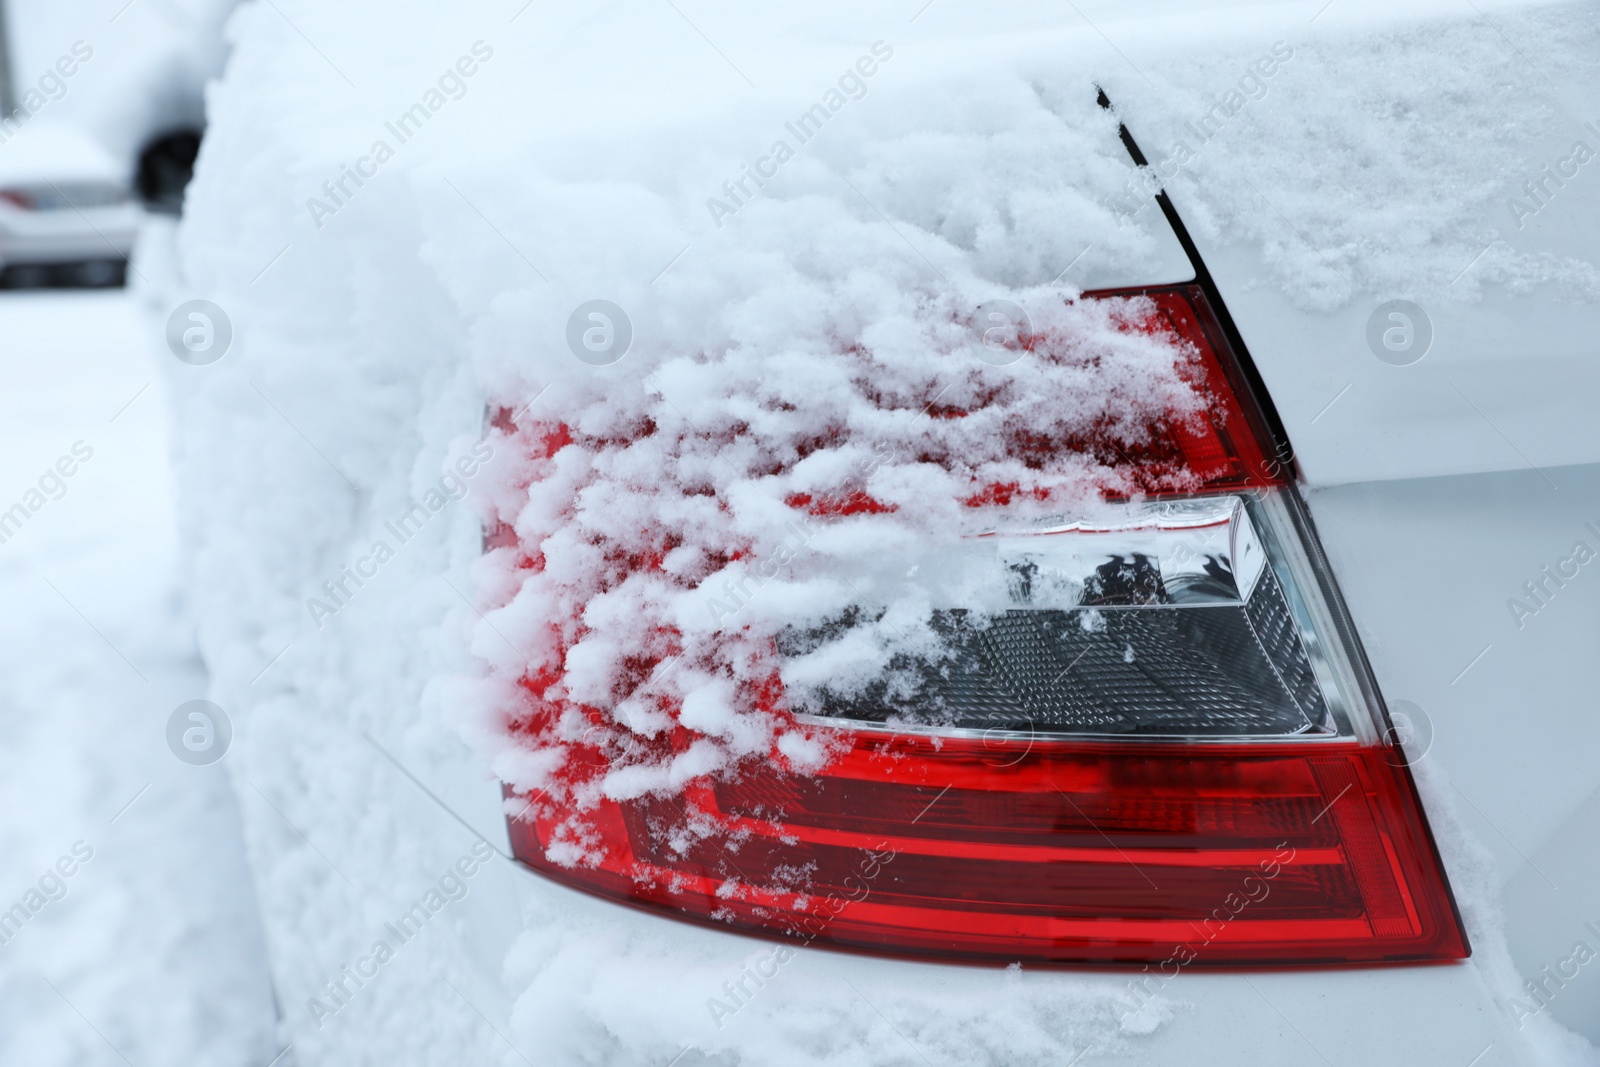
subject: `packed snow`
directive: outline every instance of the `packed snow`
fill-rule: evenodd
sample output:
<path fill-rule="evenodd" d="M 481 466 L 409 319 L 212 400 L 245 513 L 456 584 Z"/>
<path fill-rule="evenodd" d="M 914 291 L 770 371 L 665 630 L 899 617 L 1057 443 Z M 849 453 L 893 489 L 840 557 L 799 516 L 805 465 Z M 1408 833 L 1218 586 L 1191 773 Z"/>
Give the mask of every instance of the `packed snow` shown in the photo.
<path fill-rule="evenodd" d="M 567 744 L 595 746 L 618 740 L 592 730 L 584 709 L 607 709 L 627 741 L 664 735 L 674 720 L 697 736 L 686 751 L 618 759 L 600 787 L 613 798 L 671 789 L 740 760 L 778 753 L 800 766 L 816 766 L 824 755 L 818 741 L 785 725 L 780 711 L 804 707 L 820 687 L 854 692 L 884 675 L 897 656 L 940 657 L 944 640 L 933 630 L 934 610 L 993 600 L 1004 579 L 954 554 L 937 568 L 881 564 L 926 555 L 994 525 L 1082 509 L 1102 491 L 1136 493 L 1146 487 L 1117 455 L 1146 445 L 1150 425 L 1199 412 L 1203 396 L 1178 373 L 1184 354 L 1171 339 L 1130 329 L 1144 310 L 1138 301 L 1074 302 L 1056 291 L 1003 289 L 993 278 L 962 279 L 965 292 L 949 293 L 900 254 L 893 228 L 851 203 L 804 197 L 763 206 L 716 260 L 715 280 L 663 285 L 661 320 L 686 324 L 612 373 L 567 374 L 558 361 L 537 404 L 562 416 L 493 435 L 497 448 L 528 458 L 506 507 L 490 517 L 515 533 L 514 544 L 489 552 L 479 582 L 514 592 L 488 619 L 523 656 L 487 651 L 505 681 L 492 698 L 509 711 L 525 674 L 535 701 L 527 717 L 512 716 L 513 748 L 495 767 L 512 786 L 558 792 Z M 1035 308 L 1027 359 L 996 367 L 974 355 L 972 309 L 995 290 Z M 824 624 L 863 604 L 880 605 L 872 620 L 780 664 L 772 647 L 783 628 Z M 1101 442 L 1055 463 L 1052 441 Z M 981 146 L 962 156 L 981 161 L 1005 152 Z M 1048 203 L 1048 195 L 1023 187 L 1018 199 Z M 1060 147 L 1037 137 L 1018 139 L 1047 152 Z M 783 704 L 770 695 L 773 678 L 782 679 Z M 1184 474 L 1173 471 L 1163 484 L 1181 488 Z"/>
<path fill-rule="evenodd" d="M 1569 253 L 1521 248 L 1527 221 L 1548 206 L 1578 199 L 1566 186 L 1600 171 L 1600 117 L 1590 101 L 1554 89 L 1576 83 L 1593 66 L 1597 27 L 1586 11 L 1553 7 L 1489 11 L 1474 18 L 1434 18 L 1372 28 L 1354 38 L 1338 31 L 1339 14 L 1259 48 L 1199 53 L 1179 84 L 1156 74 L 1154 87 L 1124 68 L 1107 79 L 1120 107 L 1139 118 L 1139 135 L 1153 174 L 1183 198 L 1188 225 L 1259 246 L 1277 284 L 1303 307 L 1328 311 L 1368 294 L 1405 294 L 1415 300 L 1477 302 L 1490 290 L 1519 294 L 1546 286 L 1571 303 L 1600 301 L 1600 275 L 1589 249 L 1572 247 Z"/>

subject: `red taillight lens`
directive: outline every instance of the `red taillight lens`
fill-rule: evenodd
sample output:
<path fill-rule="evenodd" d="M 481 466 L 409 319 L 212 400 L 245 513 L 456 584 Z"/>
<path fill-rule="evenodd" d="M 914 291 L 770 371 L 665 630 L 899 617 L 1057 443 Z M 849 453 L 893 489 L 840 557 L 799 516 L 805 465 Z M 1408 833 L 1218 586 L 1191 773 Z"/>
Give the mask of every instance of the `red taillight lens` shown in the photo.
<path fill-rule="evenodd" d="M 1193 356 L 1186 372 L 1207 395 L 1210 407 L 1201 420 L 1175 420 L 1163 444 L 1176 455 L 1181 468 L 1196 477 L 1207 490 L 1263 488 L 1287 484 L 1287 466 L 1282 456 L 1276 456 L 1263 445 L 1272 438 L 1260 409 L 1246 400 L 1251 392 L 1236 361 L 1226 357 L 1229 350 L 1221 327 L 1199 285 L 1183 285 L 1166 288 L 1105 291 L 1086 295 L 1092 298 L 1132 297 L 1151 301 L 1151 311 L 1135 328 L 1152 333 L 1164 334 L 1181 342 Z M 1123 463 L 1138 464 L 1147 457 L 1119 449 Z M 1148 491 L 1161 492 L 1160 485 L 1150 485 Z"/>
<path fill-rule="evenodd" d="M 777 753 L 693 781 L 681 792 L 618 797 L 576 772 L 590 787 L 507 797 L 515 855 L 530 866 L 579 889 L 738 929 L 868 949 L 953 958 L 1049 962 L 1318 963 L 1463 958 L 1469 950 L 1403 755 L 1388 739 L 1384 714 L 1303 510 L 1272 450 L 1266 421 L 1200 287 L 1137 292 L 1145 314 L 1127 328 L 1172 336 L 1189 356 L 1184 372 L 1209 400 L 1204 418 L 1171 419 L 1122 463 L 1152 493 L 1178 478 L 1190 491 L 1156 500 L 1112 500 L 1083 512 L 934 544 L 926 559 L 896 558 L 878 572 L 843 575 L 862 602 L 841 616 L 772 635 L 772 660 L 787 663 L 787 692 L 770 669 L 758 688 L 761 706 L 806 725 L 829 758 L 803 771 Z M 916 572 L 941 651 L 923 660 L 901 655 L 884 681 L 833 689 L 827 671 L 833 643 L 872 640 L 874 591 L 901 580 Z M 545 708 L 526 730 L 564 736 L 569 758 L 599 769 L 632 758 L 603 708 Z M 822 520 L 851 521 L 871 507 L 816 508 L 810 499 L 788 501 Z M 696 737 L 680 723 L 647 745 L 686 752 Z M 1004 485 L 981 491 L 981 507 L 1007 507 Z M 530 693 L 543 694 L 549 674 L 523 680 Z M 547 455 L 564 436 L 553 430 L 541 439 Z M 1054 447 L 1099 451 L 1092 439 Z"/>
<path fill-rule="evenodd" d="M 1407 775 L 1382 749 L 1354 744 L 1209 746 L 858 735 L 847 753 L 820 776 L 791 775 L 767 767 L 678 797 L 602 803 L 595 816 L 608 858 L 599 868 L 562 869 L 544 858 L 545 820 L 512 823 L 516 855 L 552 876 L 593 891 L 743 928 L 855 947 L 961 958 L 1002 960 L 1302 963 L 1457 958 L 1468 954 Z M 696 825 L 719 828 L 707 837 L 684 831 Z"/>
<path fill-rule="evenodd" d="M 1186 357 L 1177 370 L 1206 399 L 1207 407 L 1199 417 L 1170 416 L 1160 424 L 1148 426 L 1145 442 L 1134 446 L 1094 432 L 1063 438 L 1015 427 L 1008 442 L 1012 454 L 1036 466 L 1068 452 L 1087 453 L 1114 470 L 1143 494 L 1168 494 L 1176 492 L 1244 490 L 1287 485 L 1287 460 L 1262 445 L 1273 438 L 1261 410 L 1249 401 L 1250 389 L 1236 361 L 1229 358 L 1225 333 L 1198 285 L 1182 285 L 1157 289 L 1108 290 L 1084 295 L 1089 299 L 1129 298 L 1139 313 L 1124 328 L 1174 341 Z M 876 502 L 859 498 L 832 502 L 790 501 L 816 515 L 859 513 Z M 971 505 L 1008 505 L 1018 489 L 1013 485 L 983 485 L 967 502 Z M 937 417 L 962 417 L 965 411 L 934 407 L 929 412 Z M 1106 486 L 1107 496 L 1123 496 L 1124 488 Z"/>

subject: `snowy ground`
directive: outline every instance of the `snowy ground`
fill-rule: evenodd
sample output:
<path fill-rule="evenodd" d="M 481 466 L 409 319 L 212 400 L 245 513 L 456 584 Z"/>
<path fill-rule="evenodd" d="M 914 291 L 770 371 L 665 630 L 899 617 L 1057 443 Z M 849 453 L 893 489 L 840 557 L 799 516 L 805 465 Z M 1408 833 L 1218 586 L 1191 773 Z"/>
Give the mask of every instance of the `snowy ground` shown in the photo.
<path fill-rule="evenodd" d="M 0 308 L 0 507 L 11 508 L 64 456 L 87 456 L 68 478 L 44 480 L 45 503 L 0 551 L 0 753 L 0 910 L 21 902 L 28 919 L 0 948 L 0 1063 L 37 1067 L 112 1064 L 264 1065 L 274 1057 L 273 1012 L 255 901 L 239 841 L 237 807 L 222 764 L 199 768 L 179 761 L 166 746 L 165 722 L 179 703 L 205 695 L 205 678 L 175 579 L 177 540 L 172 518 L 164 395 L 145 321 L 129 295 L 4 293 Z"/>

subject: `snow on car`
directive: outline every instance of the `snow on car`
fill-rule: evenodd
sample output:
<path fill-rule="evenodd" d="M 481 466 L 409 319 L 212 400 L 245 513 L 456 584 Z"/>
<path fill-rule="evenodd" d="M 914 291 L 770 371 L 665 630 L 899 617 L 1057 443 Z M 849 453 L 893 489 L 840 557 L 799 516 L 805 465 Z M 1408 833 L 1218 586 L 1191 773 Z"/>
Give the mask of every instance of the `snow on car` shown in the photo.
<path fill-rule="evenodd" d="M 1589 418 L 1599 372 L 1581 359 L 1595 302 L 1593 194 L 1579 183 L 1595 21 L 1584 8 L 1505 6 L 1485 15 L 1280 6 L 1244 10 L 852 9 L 644 5 L 603 13 L 479 3 L 455 10 L 285 3 L 242 7 L 160 315 L 193 298 L 214 302 L 234 340 L 220 361 L 171 367 L 196 604 L 215 700 L 234 714 L 245 823 L 285 1030 L 302 1062 L 1092 1062 L 1134 1053 L 1156 1061 L 1593 1062 L 1573 939 L 1584 939 L 1583 813 L 1595 803 L 1589 673 L 1568 651 L 1594 636 L 1591 593 L 1554 600 L 1545 642 L 1517 641 L 1501 601 L 1577 528 L 1600 448 Z M 1575 161 L 1527 208 L 1525 182 L 1549 159 Z M 1523 985 L 1559 959 L 1564 985 Z M 1233 973 L 1221 961 L 1302 967 Z"/>

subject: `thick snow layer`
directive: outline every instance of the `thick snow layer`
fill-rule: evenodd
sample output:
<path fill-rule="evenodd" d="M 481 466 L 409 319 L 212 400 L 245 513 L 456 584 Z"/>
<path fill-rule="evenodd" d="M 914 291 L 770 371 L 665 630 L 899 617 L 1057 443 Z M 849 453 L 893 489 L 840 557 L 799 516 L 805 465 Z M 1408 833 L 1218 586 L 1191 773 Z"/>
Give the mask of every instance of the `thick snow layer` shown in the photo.
<path fill-rule="evenodd" d="M 954 294 L 903 256 L 891 226 L 853 201 L 809 196 L 767 204 L 711 261 L 683 263 L 679 283 L 666 280 L 645 315 L 673 324 L 612 373 L 595 373 L 560 350 L 533 370 L 549 377 L 530 430 L 491 435 L 498 449 L 529 457 L 493 519 L 514 529 L 517 545 L 491 552 L 479 580 L 514 593 L 487 621 L 514 644 L 482 649 L 509 683 L 528 676 L 536 690 L 530 728 L 519 719 L 500 777 L 520 788 L 555 788 L 565 745 L 599 743 L 578 708 L 606 709 L 631 736 L 655 738 L 676 718 L 699 738 L 680 756 L 643 754 L 618 766 L 602 785 L 612 797 L 673 789 L 739 758 L 821 751 L 783 727 L 764 683 L 780 675 L 792 708 L 822 685 L 848 692 L 884 675 L 894 655 L 939 656 L 931 611 L 989 601 L 1004 582 L 986 567 L 935 554 L 1006 515 L 1010 521 L 1086 507 L 1100 487 L 1138 491 L 1128 472 L 1085 452 L 1044 466 L 1029 462 L 1030 443 L 1104 437 L 1132 451 L 1144 442 L 1149 424 L 1196 412 L 1202 399 L 1176 372 L 1182 353 L 1164 339 L 1118 329 L 1140 305 L 1069 303 L 1057 292 L 1001 288 L 995 278 L 964 278 Z M 973 354 L 971 309 L 996 290 L 1034 308 L 1035 341 L 1025 361 L 995 367 Z M 863 604 L 880 606 L 878 617 L 781 666 L 769 650 L 783 627 L 819 625 Z M 963 156 L 979 166 L 999 149 L 980 145 Z M 909 562 L 912 553 L 930 554 L 929 575 Z M 904 213 L 896 195 L 880 194 L 888 210 Z M 1049 199 L 1023 186 L 1021 199 Z"/>
<path fill-rule="evenodd" d="M 664 702 L 707 738 L 691 766 L 644 762 L 611 790 L 656 789 L 779 744 L 782 720 L 746 705 L 730 679 L 760 675 L 760 642 L 711 638 L 712 604 L 733 561 L 773 559 L 802 496 L 831 500 L 855 475 L 874 508 L 819 525 L 791 580 L 746 600 L 740 626 L 826 616 L 846 595 L 828 575 L 933 529 L 948 537 L 975 519 L 950 501 L 1012 481 L 1061 503 L 1083 498 L 1094 469 L 1066 470 L 1042 485 L 995 447 L 1009 419 L 1071 429 L 1111 415 L 1113 439 L 1187 402 L 1171 347 L 1107 328 L 1109 310 L 1070 303 L 1079 286 L 1160 269 L 1161 241 L 1127 193 L 1143 187 L 1092 95 L 1096 81 L 1156 121 L 1263 56 L 1283 37 L 1238 16 L 1200 50 L 1180 23 L 1119 27 L 1143 35 L 1139 59 L 1163 84 L 1141 96 L 1114 46 L 1076 16 L 1022 4 L 999 13 L 944 3 L 891 14 L 828 4 L 754 9 L 638 4 L 568 11 L 487 1 L 454 6 L 276 1 L 241 7 L 180 241 L 181 279 L 152 301 L 158 317 L 189 295 L 215 300 L 232 319 L 233 348 L 213 366 L 169 368 L 180 403 L 181 504 L 212 699 L 238 711 L 236 776 L 287 1030 L 303 1062 L 458 1062 L 667 1063 L 690 1047 L 728 1062 L 914 1063 L 927 1047 L 949 1062 L 1067 1062 L 1081 1050 L 1126 1050 L 1176 1015 L 1168 997 L 1130 1017 L 1120 977 L 912 966 L 806 951 L 788 966 L 813 977 L 740 1007 L 741 1020 L 720 1027 L 705 1005 L 773 946 L 715 936 L 493 871 L 359 987 L 329 990 L 471 845 L 482 805 L 449 783 L 493 773 L 522 785 L 551 781 L 564 753 L 508 737 L 508 718 L 527 714 L 516 680 L 561 664 L 576 698 L 620 711 L 617 727 L 656 734 Z M 1027 305 L 1047 345 L 1025 379 L 967 354 L 974 308 L 997 297 Z M 1280 76 L 1351 63 L 1414 31 L 1319 23 Z M 579 361 L 566 342 L 573 309 L 597 298 L 623 307 L 632 348 L 610 367 Z M 851 663 L 816 663 L 817 675 L 867 671 L 924 616 L 908 589 L 883 576 L 874 591 L 905 623 Z M 1277 280 L 1310 306 L 1342 298 L 1304 253 L 1284 245 Z M 471 932 L 496 885 L 521 887 L 515 944 Z M 1381 270 L 1404 271 L 1406 257 L 1379 240 L 1370 197 L 1327 224 L 1379 244 Z M 481 555 L 483 516 L 542 548 L 542 568 L 518 568 L 512 549 Z M 1324 74 L 1317 114 L 1352 124 L 1359 76 Z M 1204 222 L 1249 234 L 1243 195 L 1223 178 Z M 639 649 L 684 660 L 666 679 L 629 677 Z M 1311 194 L 1293 159 L 1274 163 L 1272 189 Z M 1412 168 L 1473 166 L 1467 141 L 1439 157 L 1409 157 Z M 658 576 L 624 575 L 627 552 L 660 555 Z M 1402 99 L 1428 94 L 1426 65 L 1400 76 Z M 1461 79 L 1464 114 L 1499 90 Z M 1492 912 L 1469 908 L 1478 942 L 1493 941 Z M 828 114 L 801 134 L 788 129 L 817 104 Z M 1550 280 L 1588 284 L 1561 262 Z M 435 806 L 388 756 L 437 794 Z"/>
<path fill-rule="evenodd" d="M 223 767 L 182 764 L 168 749 L 163 729 L 175 706 L 204 695 L 206 680 L 180 590 L 165 431 L 165 400 L 141 315 L 126 294 L 5 294 L 0 299 L 0 498 L 8 515 L 0 550 L 0 743 L 0 963 L 0 1062 L 35 1067 L 172 1063 L 259 1067 L 274 1056 L 272 1003 L 255 901 L 240 845 L 237 807 Z M 34 509 L 18 528 L 14 504 Z"/>
<path fill-rule="evenodd" d="M 1152 173 L 1182 198 L 1189 225 L 1260 247 L 1277 283 L 1301 306 L 1326 311 L 1371 293 L 1424 301 L 1477 302 L 1487 290 L 1522 294 L 1544 286 L 1566 301 L 1600 301 L 1600 269 L 1592 249 L 1546 239 L 1530 245 L 1528 224 L 1552 205 L 1569 209 L 1595 194 L 1582 188 L 1600 176 L 1600 113 L 1592 100 L 1561 89 L 1586 83 L 1600 48 L 1600 22 L 1588 8 L 1487 9 L 1468 19 L 1446 14 L 1352 32 L 1341 28 L 1343 14 L 1336 6 L 1314 25 L 1285 27 L 1283 36 L 1254 50 L 1202 49 L 1177 72 L 1153 66 L 1113 71 L 1106 82 L 1123 114 L 1135 125 Z"/>

